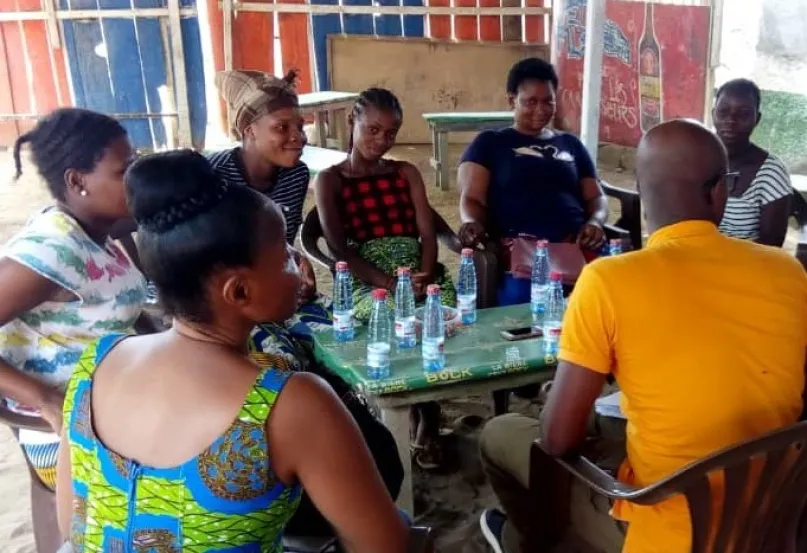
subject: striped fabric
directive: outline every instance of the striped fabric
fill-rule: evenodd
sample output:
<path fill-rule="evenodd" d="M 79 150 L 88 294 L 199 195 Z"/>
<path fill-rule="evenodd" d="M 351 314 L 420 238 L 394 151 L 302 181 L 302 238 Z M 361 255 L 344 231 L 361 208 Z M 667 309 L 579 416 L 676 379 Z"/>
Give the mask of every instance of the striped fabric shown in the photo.
<path fill-rule="evenodd" d="M 724 234 L 731 237 L 753 241 L 759 238 L 761 212 L 763 207 L 775 201 L 793 194 L 793 189 L 787 168 L 779 158 L 773 155 L 769 155 L 760 168 L 748 189 L 739 197 L 729 197 L 723 219 L 720 225 L 720 231 Z"/>
<path fill-rule="evenodd" d="M 310 177 L 309 168 L 301 161 L 291 168 L 279 168 L 275 185 L 264 194 L 279 205 L 284 214 L 286 222 L 286 239 L 289 244 L 293 244 L 298 231 L 302 223 L 303 206 L 308 188 Z M 236 153 L 239 147 L 207 154 L 208 159 L 219 176 L 232 185 L 248 185 Z"/>
<path fill-rule="evenodd" d="M 44 485 L 51 490 L 55 490 L 56 484 L 56 469 L 58 454 L 59 440 L 59 436 L 54 433 L 47 433 L 24 429 L 19 430 L 18 440 L 24 451 L 26 456 L 34 470 Z"/>

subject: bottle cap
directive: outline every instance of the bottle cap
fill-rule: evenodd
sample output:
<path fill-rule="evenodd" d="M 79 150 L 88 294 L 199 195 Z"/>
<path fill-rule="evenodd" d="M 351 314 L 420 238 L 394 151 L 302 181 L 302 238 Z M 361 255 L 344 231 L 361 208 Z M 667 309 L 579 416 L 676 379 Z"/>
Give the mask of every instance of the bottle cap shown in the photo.
<path fill-rule="evenodd" d="M 561 273 L 557 271 L 551 271 L 549 276 L 550 280 L 555 281 L 561 281 L 562 279 L 562 273 Z"/>
<path fill-rule="evenodd" d="M 462 257 L 472 257 L 473 255 L 473 249 L 469 248 L 462 248 L 461 253 Z"/>
<path fill-rule="evenodd" d="M 544 248 L 548 247 L 549 241 L 547 240 L 541 239 L 536 242 L 536 247 Z"/>
<path fill-rule="evenodd" d="M 411 269 L 408 267 L 399 267 L 397 270 L 398 277 L 406 275 L 407 276 L 411 274 Z"/>
<path fill-rule="evenodd" d="M 372 297 L 376 300 L 386 300 L 387 298 L 387 290 L 379 288 L 380 289 L 375 289 L 372 294 Z"/>
<path fill-rule="evenodd" d="M 609 242 L 610 245 L 615 245 L 619 246 L 622 245 L 622 240 L 620 239 L 611 239 Z"/>
<path fill-rule="evenodd" d="M 427 288 L 427 294 L 430 295 L 439 295 L 440 293 L 440 286 L 436 284 L 430 284 Z"/>
<path fill-rule="evenodd" d="M 347 262 L 343 261 L 338 261 L 336 264 L 336 270 L 340 272 L 342 271 L 346 271 L 348 270 L 348 266 Z"/>

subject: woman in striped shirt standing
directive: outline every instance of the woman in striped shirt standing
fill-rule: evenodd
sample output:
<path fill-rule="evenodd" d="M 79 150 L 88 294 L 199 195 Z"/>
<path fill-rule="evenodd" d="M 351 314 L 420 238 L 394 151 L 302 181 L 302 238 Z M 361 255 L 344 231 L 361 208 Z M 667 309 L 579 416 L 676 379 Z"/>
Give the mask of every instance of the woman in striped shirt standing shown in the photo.
<path fill-rule="evenodd" d="M 760 102 L 760 90 L 754 82 L 746 79 L 736 79 L 726 83 L 718 90 L 713 111 L 713 119 L 716 131 L 728 150 L 730 171 L 734 176 L 729 180 L 730 194 L 720 229 L 726 235 L 781 248 L 786 235 L 793 191 L 788 171 L 782 160 L 751 142 L 751 136 L 761 117 Z"/>

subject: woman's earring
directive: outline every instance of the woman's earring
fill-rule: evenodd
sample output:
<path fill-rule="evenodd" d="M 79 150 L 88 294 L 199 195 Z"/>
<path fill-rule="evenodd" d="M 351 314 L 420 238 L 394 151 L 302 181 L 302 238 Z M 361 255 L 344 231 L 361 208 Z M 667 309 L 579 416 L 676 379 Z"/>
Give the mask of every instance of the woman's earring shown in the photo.
<path fill-rule="evenodd" d="M 88 193 L 86 189 L 82 189 L 80 193 L 81 196 L 85 197 L 89 194 Z"/>

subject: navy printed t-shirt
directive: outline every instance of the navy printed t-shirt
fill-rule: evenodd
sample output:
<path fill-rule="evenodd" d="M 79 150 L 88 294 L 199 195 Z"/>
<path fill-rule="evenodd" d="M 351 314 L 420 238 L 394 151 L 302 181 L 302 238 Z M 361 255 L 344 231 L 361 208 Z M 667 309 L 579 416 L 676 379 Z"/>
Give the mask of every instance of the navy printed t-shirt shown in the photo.
<path fill-rule="evenodd" d="M 584 178 L 596 178 L 596 169 L 585 147 L 575 136 L 555 131 L 549 138 L 539 138 L 523 134 L 512 128 L 481 132 L 468 147 L 461 158 L 461 162 L 473 162 L 485 167 L 490 173 L 488 196 L 488 231 L 493 238 L 515 237 L 523 233 L 555 243 L 576 236 L 587 219 L 580 181 Z"/>

